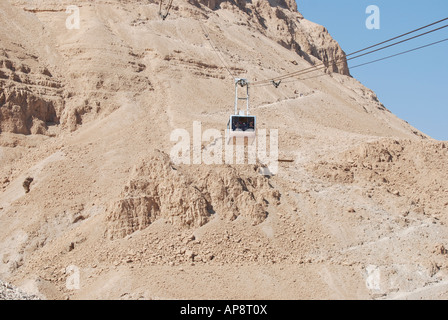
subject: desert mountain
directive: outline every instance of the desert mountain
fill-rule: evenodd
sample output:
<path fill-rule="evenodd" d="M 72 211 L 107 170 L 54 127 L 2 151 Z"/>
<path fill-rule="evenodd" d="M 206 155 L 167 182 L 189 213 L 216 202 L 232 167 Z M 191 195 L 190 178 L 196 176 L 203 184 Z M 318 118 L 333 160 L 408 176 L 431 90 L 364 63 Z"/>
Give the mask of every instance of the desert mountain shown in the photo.
<path fill-rule="evenodd" d="M 447 238 L 448 174 L 447 145 L 425 135 L 391 113 L 370 90 L 350 76 L 344 52 L 325 28 L 303 18 L 293 0 L 222 1 L 218 0 L 175 0 L 165 21 L 159 17 L 159 1 L 128 0 L 1 0 L 0 19 L 5 22 L 0 30 L 0 272 L 0 279 L 46 299 L 179 299 L 294 299 L 447 298 L 448 245 Z M 173 130 L 182 129 L 194 137 L 194 123 L 200 122 L 202 132 L 208 129 L 224 130 L 233 111 L 234 81 L 230 74 L 256 82 L 322 63 L 327 68 L 275 87 L 271 85 L 250 88 L 251 113 L 257 117 L 257 129 L 278 130 L 278 149 L 280 161 L 277 174 L 268 177 L 259 173 L 264 163 L 224 164 L 178 164 L 170 158 Z M 78 8 L 80 20 L 79 28 L 67 28 L 69 20 Z M 67 284 L 74 275 L 79 275 L 79 289 Z M 206 151 L 215 142 L 203 140 L 200 148 Z"/>

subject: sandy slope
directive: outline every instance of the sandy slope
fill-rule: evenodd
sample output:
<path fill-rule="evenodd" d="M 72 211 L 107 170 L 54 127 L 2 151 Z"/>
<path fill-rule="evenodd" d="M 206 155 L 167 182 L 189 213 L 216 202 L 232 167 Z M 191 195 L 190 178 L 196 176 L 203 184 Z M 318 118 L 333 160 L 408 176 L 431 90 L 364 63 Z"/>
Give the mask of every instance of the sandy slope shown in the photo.
<path fill-rule="evenodd" d="M 27 105 L 32 105 L 34 95 L 45 100 L 39 105 L 57 114 L 50 125 L 41 112 L 32 114 L 32 126 L 22 120 L 23 128 L 40 134 L 25 135 L 13 133 L 14 116 L 0 135 L 0 224 L 0 277 L 48 299 L 123 299 L 205 299 L 294 299 L 447 298 L 447 217 L 448 194 L 447 145 L 425 136 L 389 112 L 370 90 L 351 77 L 338 73 L 287 83 L 276 89 L 272 86 L 251 88 L 251 112 L 258 117 L 258 129 L 279 129 L 279 158 L 295 160 L 281 163 L 278 174 L 268 179 L 258 174 L 254 165 L 172 165 L 166 158 L 174 144 L 169 137 L 175 128 L 193 131 L 193 121 L 202 121 L 202 129 L 215 128 L 223 131 L 233 107 L 233 82 L 202 32 L 202 22 L 234 73 L 253 81 L 307 67 L 318 58 L 299 54 L 275 40 L 285 34 L 272 32 L 272 25 L 284 23 L 284 15 L 302 19 L 300 14 L 281 7 L 259 6 L 259 12 L 269 26 L 264 30 L 239 8 L 229 5 L 215 11 L 179 0 L 168 19 L 162 22 L 157 15 L 158 4 L 135 1 L 5 1 L 0 3 L 0 15 L 14 22 L 0 32 L 3 59 L 13 62 L 14 70 L 1 65 L 8 78 L 3 79 L 2 90 L 29 90 Z M 81 30 L 65 29 L 65 7 L 72 3 L 81 6 Z M 325 35 L 319 37 L 310 21 L 301 21 L 310 38 L 324 40 L 320 47 L 335 48 Z M 68 290 L 66 281 L 72 275 L 66 268 L 73 265 L 80 271 L 80 289 Z M 27 177 L 33 177 L 29 194 L 21 186 Z M 28 73 L 19 70 L 20 63 L 31 68 Z"/>

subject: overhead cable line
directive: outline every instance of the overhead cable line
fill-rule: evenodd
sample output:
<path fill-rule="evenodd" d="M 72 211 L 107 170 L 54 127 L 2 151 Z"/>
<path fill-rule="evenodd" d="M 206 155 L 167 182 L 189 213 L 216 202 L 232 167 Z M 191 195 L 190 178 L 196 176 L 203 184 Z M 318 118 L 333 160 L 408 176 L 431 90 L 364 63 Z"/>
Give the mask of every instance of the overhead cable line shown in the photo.
<path fill-rule="evenodd" d="M 352 69 L 379 62 L 409 53 L 442 43 L 448 41 L 448 38 L 447 38 L 425 45 L 401 52 L 378 59 L 377 59 L 364 63 L 350 67 L 350 69 Z M 308 78 L 300 78 L 284 81 L 282 82 L 284 83 L 288 83 L 316 78 L 328 75 L 329 74 L 319 74 L 319 75 L 307 77 Z M 263 83 L 265 84 L 261 84 L 257 85 L 257 87 L 261 87 L 271 85 L 271 83 Z"/>
<path fill-rule="evenodd" d="M 166 7 L 166 12 L 164 15 L 162 12 L 162 8 L 163 0 L 160 0 L 159 11 L 159 16 L 163 19 L 161 20 L 165 20 L 169 14 L 169 12 L 172 6 L 173 0 L 169 0 L 168 5 Z"/>
<path fill-rule="evenodd" d="M 335 64 L 341 63 L 345 61 L 349 61 L 380 51 L 405 42 L 409 41 L 428 34 L 448 27 L 448 24 L 439 28 L 402 40 L 380 48 L 352 57 L 348 59 L 343 59 L 342 57 L 330 60 L 325 63 L 320 63 L 311 67 L 286 74 L 273 78 L 254 82 L 253 85 L 257 85 L 265 83 L 268 83 L 272 81 L 285 79 L 296 76 L 316 71 L 321 70 L 327 68 L 328 63 L 337 63 Z"/>
<path fill-rule="evenodd" d="M 220 60 L 222 64 L 232 78 L 232 79 L 236 79 L 235 78 L 234 74 L 230 71 L 230 69 L 225 62 L 223 56 L 222 52 L 219 49 L 214 43 L 210 36 L 210 34 L 205 30 L 206 28 L 201 21 L 199 21 L 200 23 L 201 28 L 206 38 L 209 42 L 212 48 Z"/>
<path fill-rule="evenodd" d="M 272 83 L 272 81 L 278 81 L 284 79 L 323 69 L 327 67 L 329 63 L 339 63 L 352 60 L 388 48 L 417 38 L 440 30 L 448 27 L 448 24 L 443 26 L 415 36 L 402 40 L 362 54 L 352 57 L 348 59 L 338 58 L 334 59 L 324 62 L 318 64 L 307 68 L 290 73 L 282 75 L 272 78 L 253 82 L 254 87 L 255 86 L 267 83 Z M 428 27 L 441 22 L 448 20 L 448 17 L 426 26 L 416 29 L 412 31 L 396 37 L 390 39 L 382 42 L 354 52 L 346 56 L 350 56 L 354 54 L 359 53 L 397 39 Z"/>
<path fill-rule="evenodd" d="M 416 29 L 411 31 L 392 38 L 376 44 L 372 45 L 368 47 L 351 53 L 345 56 L 348 56 L 346 57 L 353 55 L 370 49 L 389 42 L 400 38 L 405 36 L 416 32 L 427 28 L 434 25 L 438 24 L 444 21 L 448 20 L 448 16 L 447 18 L 442 19 L 422 27 Z"/>
<path fill-rule="evenodd" d="M 362 66 L 367 65 L 374 63 L 392 58 L 398 56 L 415 51 L 428 47 L 444 42 L 448 41 L 448 38 L 445 38 L 445 39 L 438 41 L 422 46 L 412 49 L 408 50 L 395 54 L 385 57 L 368 62 L 357 65 L 350 67 L 350 69 L 352 69 L 357 68 Z"/>
<path fill-rule="evenodd" d="M 438 31 L 447 27 L 448 27 L 448 25 L 447 25 L 440 27 L 412 37 L 405 39 L 389 45 L 373 50 L 363 54 L 352 57 L 346 60 L 348 61 L 367 55 L 384 49 L 403 43 L 414 39 L 428 34 L 433 32 Z"/>

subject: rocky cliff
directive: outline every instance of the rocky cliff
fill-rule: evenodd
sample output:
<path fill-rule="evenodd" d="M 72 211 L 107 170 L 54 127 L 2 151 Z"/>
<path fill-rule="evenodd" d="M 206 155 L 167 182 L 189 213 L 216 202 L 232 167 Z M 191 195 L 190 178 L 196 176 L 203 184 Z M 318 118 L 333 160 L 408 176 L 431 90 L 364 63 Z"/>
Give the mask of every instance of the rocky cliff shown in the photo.
<path fill-rule="evenodd" d="M 165 21 L 159 15 L 159 1 L 127 0 L 1 0 L 0 21 L 8 21 L 0 29 L 0 279 L 46 299 L 308 299 L 447 298 L 448 249 L 448 176 L 446 143 L 434 141 L 391 113 L 373 92 L 351 77 L 344 61 L 344 53 L 324 28 L 306 20 L 296 9 L 295 1 L 215 1 L 175 0 Z M 250 112 L 257 117 L 257 146 L 268 145 L 278 136 L 278 172 L 270 177 L 258 173 L 263 164 L 243 161 L 174 163 L 170 157 L 177 142 L 172 132 L 183 132 L 186 156 L 201 160 L 212 153 L 218 161 L 228 145 L 222 139 L 234 106 L 234 76 L 257 82 L 325 62 L 328 69 L 315 71 L 310 77 L 289 79 L 278 86 L 250 86 Z M 65 23 L 74 11 L 66 12 L 68 5 L 79 8 L 80 29 L 68 29 Z M 76 273 L 79 277 L 79 290 L 66 285 Z"/>
<path fill-rule="evenodd" d="M 49 70 L 55 67 L 47 62 L 65 57 L 64 48 L 51 48 L 53 41 L 44 37 L 46 42 L 46 53 L 28 48 L 29 44 L 17 46 L 13 44 L 1 55 L 0 74 L 0 103 L 2 107 L 0 115 L 0 131 L 25 134 L 47 134 L 49 126 L 58 125 L 73 132 L 86 118 L 95 118 L 102 108 L 100 100 L 104 98 L 99 91 L 116 91 L 117 84 L 111 83 L 112 79 L 108 76 L 109 70 L 106 64 L 102 71 L 85 77 L 89 72 L 71 60 L 66 63 L 65 70 L 55 73 Z M 238 24 L 250 27 L 296 53 L 313 65 L 323 62 L 329 72 L 335 72 L 345 75 L 349 75 L 345 54 L 338 44 L 329 34 L 325 28 L 308 21 L 298 12 L 295 1 L 246 1 L 194 0 L 182 1 L 174 1 L 171 17 L 181 18 L 186 13 L 196 19 L 201 19 L 213 16 L 213 12 L 221 10 L 231 12 L 239 16 Z M 42 13 L 42 16 L 48 16 L 52 13 L 61 15 L 67 5 L 79 3 L 80 8 L 91 5 L 83 1 L 75 2 L 53 2 L 13 1 L 22 7 L 15 8 L 3 3 L 4 10 L 16 15 L 16 19 L 29 19 L 30 15 Z M 127 84 L 137 90 L 152 87 L 149 79 L 138 74 L 147 67 L 138 62 L 138 58 L 131 48 L 123 45 L 112 50 L 122 50 L 124 55 L 129 55 L 137 74 L 119 80 L 120 84 Z M 95 62 L 95 58 L 82 56 L 88 54 L 82 44 L 83 40 L 78 38 L 79 47 L 77 57 L 80 62 L 86 59 L 86 68 L 91 62 L 101 66 L 105 61 Z M 84 83 L 85 89 L 83 94 L 73 92 L 71 82 L 77 78 Z M 12 26 L 3 29 L 4 39 L 13 43 L 9 36 Z M 36 31 L 26 34 L 21 30 L 11 30 L 20 34 L 24 38 L 31 38 Z M 135 5 L 148 5 L 142 1 L 125 1 Z M 43 29 L 45 24 L 37 22 L 38 27 Z M 64 28 L 64 20 L 59 22 Z"/>
<path fill-rule="evenodd" d="M 325 27 L 318 25 L 307 20 L 297 11 L 297 3 L 293 0 L 267 0 L 244 1 L 209 0 L 199 0 L 192 3 L 201 3 L 213 10 L 225 9 L 228 10 L 238 10 L 244 12 L 247 21 L 242 23 L 256 27 L 261 33 L 266 35 L 273 39 L 285 47 L 294 51 L 312 64 L 323 62 L 330 72 L 337 72 L 345 75 L 349 75 L 349 71 L 344 52 L 339 45 L 329 34 Z"/>

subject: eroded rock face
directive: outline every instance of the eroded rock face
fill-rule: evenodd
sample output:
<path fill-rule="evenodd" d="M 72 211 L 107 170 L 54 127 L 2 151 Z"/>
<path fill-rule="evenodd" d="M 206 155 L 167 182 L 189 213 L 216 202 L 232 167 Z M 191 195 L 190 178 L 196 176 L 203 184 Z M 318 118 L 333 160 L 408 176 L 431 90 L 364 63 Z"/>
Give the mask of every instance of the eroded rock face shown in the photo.
<path fill-rule="evenodd" d="M 111 93 L 126 91 L 140 92 L 152 89 L 152 83 L 144 72 L 146 65 L 142 63 L 143 53 L 136 54 L 127 48 L 104 41 L 105 45 L 112 46 L 106 50 L 121 50 L 123 54 L 119 65 L 125 67 L 130 63 L 134 72 L 124 75 L 110 74 L 110 69 L 106 66 L 90 75 L 89 64 L 96 67 L 104 65 L 102 59 L 89 54 L 90 47 L 84 47 L 80 42 L 75 50 L 60 51 L 71 58 L 65 62 L 71 71 L 64 73 L 69 77 L 68 82 L 77 79 L 82 90 L 63 87 L 67 80 L 45 64 L 45 58 L 29 53 L 26 48 L 12 44 L 10 49 L 0 51 L 0 132 L 7 132 L 23 134 L 46 134 L 50 125 L 60 125 L 61 129 L 76 130 L 90 114 L 115 111 L 115 106 L 100 104 L 99 100 Z M 297 10 L 297 3 L 293 0 L 183 0 L 187 4 L 202 8 L 200 18 L 208 15 L 205 7 L 216 11 L 229 10 L 244 17 L 242 23 L 257 29 L 263 34 L 285 47 L 292 50 L 312 64 L 324 63 L 328 71 L 349 75 L 345 54 L 337 43 L 323 27 L 305 20 Z M 45 10 L 64 10 L 64 5 L 44 0 Z M 41 11 L 25 7 L 15 10 L 22 15 L 32 13 L 37 14 Z M 142 4 L 139 0 L 135 4 Z M 178 10 L 175 5 L 173 11 Z M 72 57 L 73 52 L 78 53 Z M 103 30 L 106 34 L 109 30 Z"/>
<path fill-rule="evenodd" d="M 335 183 L 368 185 L 373 187 L 365 194 L 371 197 L 375 194 L 375 190 L 380 189 L 386 190 L 381 196 L 387 195 L 399 198 L 408 204 L 410 210 L 444 218 L 442 212 L 447 203 L 446 198 L 446 190 L 448 190 L 447 176 L 442 167 L 448 154 L 448 150 L 444 142 L 434 141 L 423 141 L 399 140 L 386 138 L 373 142 L 365 143 L 351 150 L 344 152 L 331 161 L 322 161 L 310 166 L 311 170 L 324 179 Z M 434 171 L 428 168 L 439 168 Z M 391 211 L 397 210 L 391 207 Z"/>
<path fill-rule="evenodd" d="M 0 52 L 0 132 L 7 132 L 21 134 L 46 134 L 49 125 L 59 124 L 59 115 L 63 105 L 63 101 L 60 95 L 62 86 L 60 82 L 56 80 L 47 68 L 42 66 L 38 67 L 37 58 L 28 59 L 35 63 L 32 68 L 15 56 L 20 56 L 20 47 L 18 51 Z"/>
<path fill-rule="evenodd" d="M 1 280 L 0 281 L 0 300 L 41 300 L 38 296 L 31 294 L 26 293 L 21 290 L 18 288 L 8 283 Z"/>
<path fill-rule="evenodd" d="M 287 48 L 294 51 L 309 62 L 313 64 L 319 63 L 316 59 L 324 63 L 328 71 L 346 75 L 350 75 L 345 53 L 324 27 L 306 20 L 297 10 L 297 3 L 293 0 L 256 0 L 252 1 L 240 0 L 193 0 L 193 3 L 204 5 L 213 10 L 224 9 L 236 11 L 243 11 L 247 16 L 249 25 L 257 27 L 264 34 L 277 42 Z"/>
<path fill-rule="evenodd" d="M 297 10 L 297 4 L 293 1 L 287 0 L 271 1 L 257 0 L 252 2 L 250 14 L 252 17 L 252 21 L 256 21 L 259 26 L 261 32 L 285 47 L 294 51 L 311 63 L 315 64 L 317 61 L 313 60 L 314 57 L 323 62 L 330 72 L 334 72 L 346 75 L 349 75 L 349 71 L 345 53 L 324 27 L 306 20 Z"/>
<path fill-rule="evenodd" d="M 225 220 L 232 221 L 241 215 L 249 219 L 254 225 L 263 222 L 267 216 L 267 204 L 278 200 L 278 194 L 271 189 L 266 179 L 258 174 L 255 166 L 252 170 L 239 173 L 236 169 L 229 166 L 215 167 L 208 169 L 190 166 L 188 167 L 176 166 L 170 161 L 169 156 L 162 152 L 156 152 L 153 156 L 143 160 L 134 170 L 130 179 L 123 191 L 120 199 L 111 204 L 108 210 L 108 238 L 121 238 L 138 230 L 142 230 L 158 219 L 163 218 L 175 225 L 188 228 L 200 227 L 210 221 L 216 215 Z"/>
<path fill-rule="evenodd" d="M 189 0 L 194 2 L 198 2 L 205 5 L 211 9 L 215 9 L 223 3 L 229 4 L 231 5 L 235 5 L 242 9 L 246 8 L 246 5 L 249 5 L 255 1 L 239 0 Z M 275 7 L 279 6 L 288 9 L 292 11 L 297 11 L 297 5 L 295 0 L 262 0 L 270 6 Z"/>
<path fill-rule="evenodd" d="M 53 124 L 58 123 L 59 119 L 56 112 L 57 108 L 54 101 L 37 96 L 29 91 L 12 89 L 13 90 L 0 89 L 0 132 L 8 132 L 22 134 L 45 134 L 49 124 Z"/>

